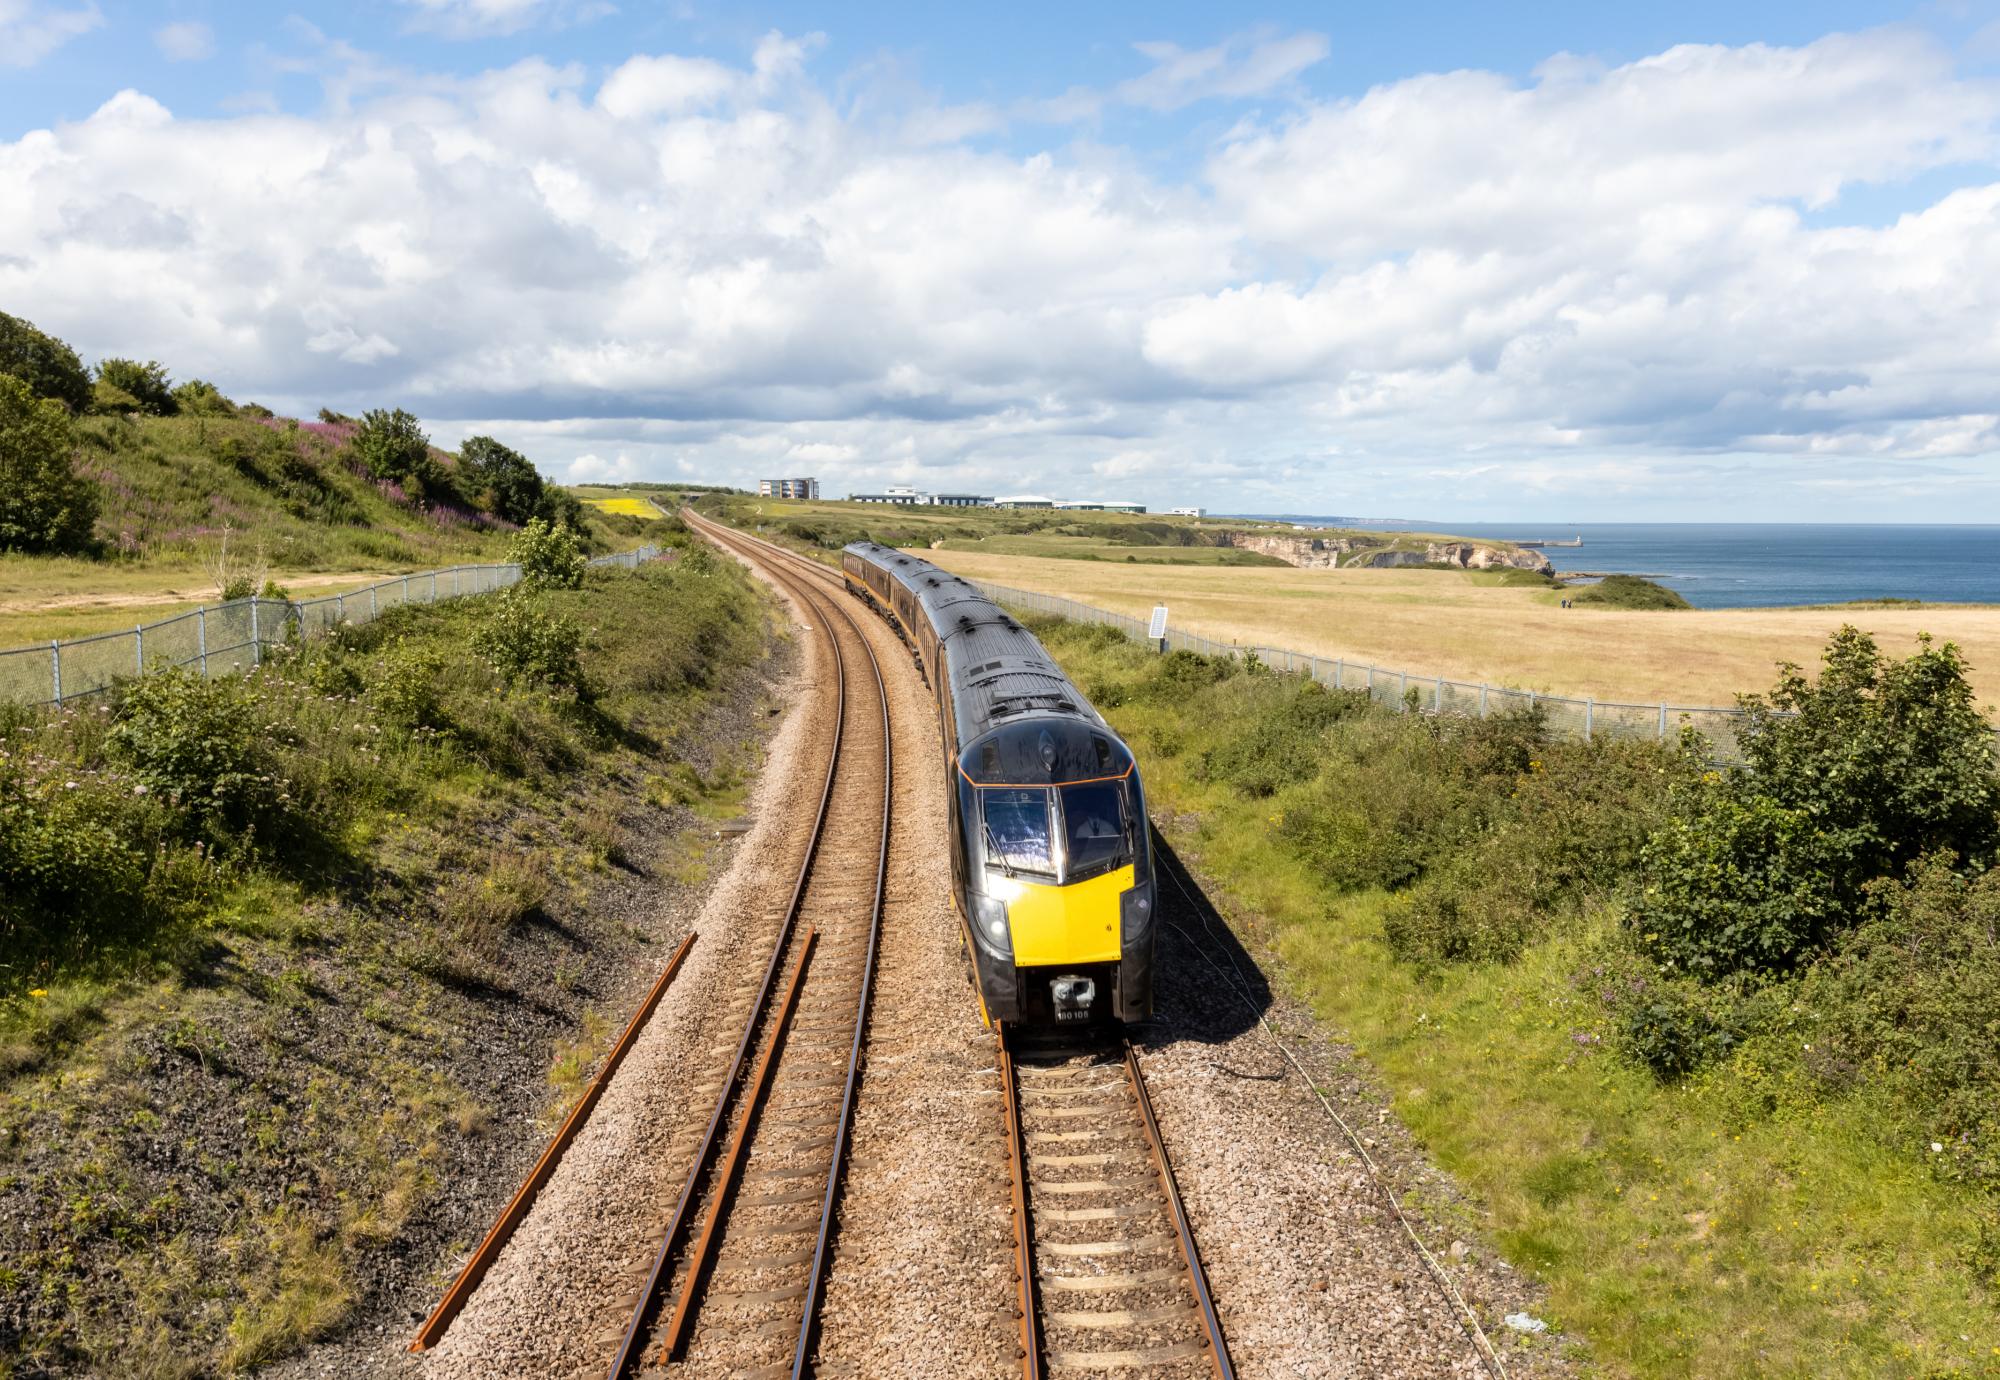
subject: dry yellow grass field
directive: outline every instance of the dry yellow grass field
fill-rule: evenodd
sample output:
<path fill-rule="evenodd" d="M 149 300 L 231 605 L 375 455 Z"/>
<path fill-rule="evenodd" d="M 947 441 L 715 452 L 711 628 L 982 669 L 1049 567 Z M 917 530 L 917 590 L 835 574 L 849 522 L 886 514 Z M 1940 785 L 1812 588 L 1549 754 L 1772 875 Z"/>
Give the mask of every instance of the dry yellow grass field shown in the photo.
<path fill-rule="evenodd" d="M 1827 636 L 1845 621 L 1870 631 L 1888 653 L 1908 654 L 1921 631 L 1961 646 L 1982 704 L 1990 714 L 2000 698 L 2000 606 L 1940 605 L 1909 608 L 1807 608 L 1644 612 L 1560 607 L 1554 591 L 1504 586 L 1478 573 L 1428 570 L 1315 570 L 1122 564 L 931 549 L 917 553 L 960 574 L 1065 597 L 1143 618 L 1157 602 L 1168 603 L 1173 626 L 1214 639 L 1270 646 L 1423 674 L 1603 700 L 1727 705 L 1738 691 L 1768 690 L 1781 659 L 1814 666 Z"/>

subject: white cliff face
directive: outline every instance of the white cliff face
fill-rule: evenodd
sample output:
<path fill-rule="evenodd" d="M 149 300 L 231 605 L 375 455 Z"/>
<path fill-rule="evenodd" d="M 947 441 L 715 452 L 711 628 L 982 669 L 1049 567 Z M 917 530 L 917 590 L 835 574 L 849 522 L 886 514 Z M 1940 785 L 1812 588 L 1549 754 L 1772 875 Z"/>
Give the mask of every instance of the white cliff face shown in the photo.
<path fill-rule="evenodd" d="M 1230 540 L 1236 547 L 1270 556 L 1300 568 L 1380 568 L 1404 566 L 1444 565 L 1467 569 L 1515 568 L 1543 573 L 1552 572 L 1551 562 L 1539 551 L 1468 541 L 1431 542 L 1423 550 L 1390 548 L 1362 538 L 1287 536 L 1263 533 L 1231 533 Z"/>

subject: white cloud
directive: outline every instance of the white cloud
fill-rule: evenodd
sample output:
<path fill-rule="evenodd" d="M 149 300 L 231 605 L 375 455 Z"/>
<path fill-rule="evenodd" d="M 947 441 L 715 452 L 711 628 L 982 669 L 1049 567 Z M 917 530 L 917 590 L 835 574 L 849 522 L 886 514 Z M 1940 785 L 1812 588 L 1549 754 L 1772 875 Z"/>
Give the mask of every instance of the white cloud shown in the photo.
<path fill-rule="evenodd" d="M 37 0 L 0 0 L 0 67 L 29 68 L 70 40 L 102 25 L 103 17 L 94 1 L 73 8 L 41 3 Z"/>
<path fill-rule="evenodd" d="M 1928 43 L 1894 30 L 1793 48 L 1682 48 L 1617 68 L 1554 59 L 1527 85 L 1480 72 L 1414 77 L 1348 101 L 1306 102 L 1229 132 L 1192 184 L 1145 176 L 1119 150 L 1084 144 L 1025 157 L 982 151 L 895 109 L 843 110 L 810 75 L 817 39 L 769 35 L 738 64 L 664 53 L 630 59 L 604 77 L 533 61 L 460 79 L 405 72 L 331 44 L 314 63 L 330 93 L 323 113 L 185 120 L 139 92 L 122 92 L 90 117 L 0 143 L 0 298 L 85 351 L 159 358 L 247 397 L 299 410 L 396 405 L 505 436 L 553 469 L 600 479 L 665 474 L 743 480 L 809 466 L 835 492 L 899 481 L 1006 491 L 1097 486 L 1247 509 L 1420 507 L 1413 492 L 1466 505 L 1523 493 L 1667 494 L 1753 471 L 1774 485 L 1903 473 L 1915 492 L 1981 495 L 2000 518 L 1992 380 L 2000 373 L 2000 177 L 1976 175 L 1892 223 L 1842 223 L 1853 189 L 1991 161 L 2000 100 Z M 1223 62 L 1159 49 L 1154 101 L 1287 79 L 1300 57 L 1243 43 Z"/>
<path fill-rule="evenodd" d="M 414 28 L 436 32 L 456 38 L 511 34 L 533 27 L 558 27 L 590 20 L 615 12 L 615 6 L 598 0 L 400 0 L 415 12 L 411 22 Z"/>
<path fill-rule="evenodd" d="M 1173 111 L 1207 99 L 1239 100 L 1268 95 L 1286 86 L 1302 72 L 1325 59 L 1331 49 L 1326 35 L 1310 32 L 1279 35 L 1265 28 L 1238 34 L 1210 48 L 1189 50 L 1167 41 L 1138 42 L 1134 49 L 1154 64 L 1147 72 L 1106 89 L 1076 87 L 1053 99 L 1029 104 L 1022 109 L 1027 117 L 1061 123 L 1094 117 L 1111 105 L 1128 105 L 1158 112 Z"/>
<path fill-rule="evenodd" d="M 176 62 L 205 60 L 214 54 L 214 34 L 207 24 L 193 21 L 166 24 L 154 31 L 155 46 L 168 61 Z"/>

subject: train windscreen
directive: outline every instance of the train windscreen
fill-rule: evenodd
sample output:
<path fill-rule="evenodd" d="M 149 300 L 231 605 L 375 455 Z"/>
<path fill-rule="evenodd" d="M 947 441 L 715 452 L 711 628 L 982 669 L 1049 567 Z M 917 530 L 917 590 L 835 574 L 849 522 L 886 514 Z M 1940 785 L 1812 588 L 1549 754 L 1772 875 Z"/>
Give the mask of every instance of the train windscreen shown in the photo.
<path fill-rule="evenodd" d="M 988 860 L 1010 874 L 1021 873 L 1053 877 L 1055 873 L 1052 840 L 1050 792 L 1043 788 L 987 788 L 981 791 Z"/>
<path fill-rule="evenodd" d="M 1072 784 L 1060 789 L 1065 841 L 1065 879 L 1078 880 L 1106 871 L 1127 861 L 1131 853 L 1126 813 L 1124 783 L 1118 780 Z"/>

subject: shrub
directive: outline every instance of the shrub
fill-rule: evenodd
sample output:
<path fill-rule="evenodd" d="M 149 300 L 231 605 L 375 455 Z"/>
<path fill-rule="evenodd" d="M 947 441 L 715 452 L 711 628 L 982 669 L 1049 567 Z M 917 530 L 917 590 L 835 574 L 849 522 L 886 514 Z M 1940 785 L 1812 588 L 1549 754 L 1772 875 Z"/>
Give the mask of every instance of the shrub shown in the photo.
<path fill-rule="evenodd" d="M 1368 698 L 1362 692 L 1332 691 L 1314 681 L 1285 676 L 1259 681 L 1255 708 L 1246 714 L 1230 714 L 1230 720 L 1242 720 L 1242 726 L 1202 756 L 1199 775 L 1208 779 L 1225 780 L 1248 797 L 1266 797 L 1284 786 L 1313 777 L 1327 759 L 1324 731 L 1341 720 L 1367 712 Z"/>
<path fill-rule="evenodd" d="M 1906 883 L 1882 882 L 1875 886 L 1878 916 L 1857 928 L 1799 984 L 1795 1002 L 1816 1015 L 1814 1044 L 1859 1070 L 1882 1090 L 1908 1144 L 1941 1146 L 1929 1158 L 1946 1176 L 2000 1186 L 2000 870 L 1966 878 L 1948 855 L 1936 855 L 1917 863 Z"/>
<path fill-rule="evenodd" d="M 407 731 L 448 732 L 453 724 L 445 707 L 443 683 L 448 663 L 442 651 L 434 645 L 409 642 L 398 637 L 375 664 L 370 676 L 369 696 L 384 720 Z"/>
<path fill-rule="evenodd" d="M 235 405 L 214 385 L 204 380 L 195 379 L 179 385 L 172 390 L 172 398 L 178 411 L 184 415 L 209 416 L 233 416 L 236 411 Z"/>
<path fill-rule="evenodd" d="M 62 341 L 43 332 L 25 320 L 0 312 L 0 373 L 20 379 L 36 396 L 59 401 L 72 413 L 82 413 L 90 407 L 92 392 L 90 378 L 75 351 Z"/>
<path fill-rule="evenodd" d="M 1597 583 L 1578 588 L 1569 597 L 1574 605 L 1592 605 L 1639 610 L 1678 610 L 1691 608 L 1687 600 L 1674 590 L 1638 576 L 1613 574 L 1605 576 Z"/>
<path fill-rule="evenodd" d="M 1626 996 L 1620 1013 L 1619 1032 L 1627 1053 L 1664 1081 L 1679 1079 L 1727 1056 L 1742 1042 L 1744 1032 L 1732 992 L 1687 979 L 1657 978 L 1637 984 L 1639 990 Z"/>
<path fill-rule="evenodd" d="M 459 452 L 460 465 L 464 468 L 467 488 L 483 495 L 485 509 L 509 522 L 524 526 L 535 516 L 543 499 L 545 484 L 540 474 L 526 457 L 490 437 L 474 436 L 465 441 Z"/>
<path fill-rule="evenodd" d="M 587 564 L 574 530 L 565 525 L 552 525 L 538 518 L 529 522 L 514 539 L 510 554 L 512 560 L 519 564 L 524 584 L 533 589 L 565 588 L 581 588 Z"/>
<path fill-rule="evenodd" d="M 98 508 L 98 487 L 74 471 L 70 455 L 75 442 L 74 427 L 61 401 L 37 398 L 28 385 L 11 376 L 0 374 L 0 549 L 33 552 L 75 552 L 88 548 Z"/>
<path fill-rule="evenodd" d="M 175 415 L 178 407 L 165 365 L 155 361 L 141 363 L 128 359 L 110 358 L 99 362 L 97 373 L 99 382 L 132 398 L 140 410 L 155 416 Z"/>
<path fill-rule="evenodd" d="M 454 503 L 460 498 L 451 476 L 437 460 L 417 418 L 401 409 L 377 409 L 366 412 L 349 444 L 351 453 L 373 480 L 398 485 L 412 497 L 434 503 Z"/>
<path fill-rule="evenodd" d="M 1883 659 L 1868 635 L 1846 626 L 1830 640 L 1816 685 L 1788 665 L 1770 701 L 1748 697 L 1749 727 L 1741 737 L 1749 765 L 1741 771 L 1705 774 L 1674 792 L 1671 818 L 1643 851 L 1643 887 L 1631 921 L 1663 963 L 1702 975 L 1786 969 L 1824 946 L 1833 934 L 1873 914 L 1871 882 L 1901 875 L 1921 856 L 1952 853 L 1969 872 L 1988 866 L 2000 841 L 2000 779 L 1994 771 L 1990 729 L 1976 709 L 1955 647 L 1933 648 L 1926 637 L 1917 653 L 1901 663 Z"/>
<path fill-rule="evenodd" d="M 518 587 L 505 590 L 494 603 L 494 612 L 473 638 L 473 647 L 510 681 L 529 680 L 587 701 L 590 691 L 581 663 L 582 633 L 573 620 L 550 609 L 545 599 L 532 590 Z"/>
<path fill-rule="evenodd" d="M 126 685 L 108 742 L 115 755 L 133 768 L 139 781 L 164 801 L 184 811 L 191 825 L 213 842 L 224 843 L 284 814 L 292 804 L 289 790 L 272 770 L 270 750 L 279 729 L 257 711 L 251 687 L 237 678 L 206 679 L 176 667 L 158 671 Z"/>

